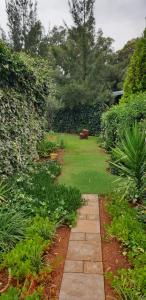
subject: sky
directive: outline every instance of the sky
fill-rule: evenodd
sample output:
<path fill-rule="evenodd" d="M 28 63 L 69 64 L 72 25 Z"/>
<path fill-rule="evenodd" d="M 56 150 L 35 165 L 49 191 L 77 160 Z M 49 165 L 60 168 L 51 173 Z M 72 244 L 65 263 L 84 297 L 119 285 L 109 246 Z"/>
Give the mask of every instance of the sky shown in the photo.
<path fill-rule="evenodd" d="M 113 46 L 116 50 L 122 48 L 127 41 L 131 39 L 141 35 L 143 31 L 146 26 L 146 0 L 96 0 L 95 9 L 96 28 L 102 28 L 104 35 L 112 37 L 115 41 Z M 49 27 L 56 25 L 63 25 L 64 20 L 68 25 L 72 25 L 72 19 L 69 12 L 68 5 L 68 0 L 38 0 L 38 15 L 44 26 L 47 32 Z M 7 30 L 7 19 L 5 9 L 5 0 L 0 0 L 0 26 L 5 30 Z"/>

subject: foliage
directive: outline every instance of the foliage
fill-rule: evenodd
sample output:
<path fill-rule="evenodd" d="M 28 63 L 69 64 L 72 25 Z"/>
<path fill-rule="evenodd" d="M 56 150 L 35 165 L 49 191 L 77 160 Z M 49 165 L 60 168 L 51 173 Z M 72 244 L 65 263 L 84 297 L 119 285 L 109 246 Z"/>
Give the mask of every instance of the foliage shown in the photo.
<path fill-rule="evenodd" d="M 55 234 L 56 228 L 56 224 L 52 222 L 49 221 L 47 217 L 45 218 L 39 217 L 41 216 L 36 216 L 33 220 L 32 224 L 28 227 L 27 232 L 27 237 L 32 238 L 35 236 L 33 235 L 38 235 L 45 240 L 52 240 Z"/>
<path fill-rule="evenodd" d="M 8 175 L 25 168 L 29 162 L 31 160 L 38 157 L 36 149 L 37 142 L 42 138 L 42 130 L 44 130 L 46 112 L 49 94 L 49 90 L 50 86 L 48 82 L 51 82 L 47 74 L 52 71 L 46 71 L 45 62 L 38 59 L 30 59 L 30 57 L 26 55 L 16 55 L 6 46 L 0 42 L 0 66 L 1 70 L 0 91 L 0 109 L 1 113 L 0 120 L 1 124 L 0 135 L 1 142 L 0 147 L 0 172 Z M 33 71 L 39 66 L 39 71 L 41 68 L 42 63 L 42 72 L 38 75 L 37 71 Z"/>
<path fill-rule="evenodd" d="M 14 213 L 13 211 L 5 212 L 1 207 L 0 212 L 0 252 L 7 252 L 13 248 L 20 240 L 24 239 L 24 235 L 25 236 L 27 222 L 24 217 L 21 213 Z"/>
<path fill-rule="evenodd" d="M 56 150 L 57 150 L 58 147 L 56 143 L 48 140 L 49 139 L 45 138 L 40 142 L 38 143 L 37 148 L 38 153 L 40 157 L 46 157 L 50 155 L 50 154 Z"/>
<path fill-rule="evenodd" d="M 27 239 L 24 240 L 17 243 L 15 248 L 13 249 L 8 253 L 3 255 L 3 258 L 2 267 L 7 267 L 11 268 L 12 273 L 14 277 L 19 279 L 31 275 L 36 275 L 41 269 L 43 265 L 42 256 L 45 249 L 48 244 L 49 247 L 49 244 L 54 236 L 56 226 L 53 222 L 52 224 L 46 217 L 45 219 L 38 216 L 32 220 L 30 226 L 28 227 L 26 235 Z"/>
<path fill-rule="evenodd" d="M 125 78 L 127 70 L 129 66 L 130 61 L 136 47 L 137 41 L 138 41 L 138 37 L 137 39 L 133 39 L 128 41 L 124 46 L 123 48 L 119 50 L 114 54 L 113 55 L 113 61 L 111 66 L 113 70 L 112 72 L 112 76 L 114 81 L 113 83 L 113 87 L 114 91 L 124 90 L 123 89 L 123 85 Z"/>
<path fill-rule="evenodd" d="M 7 184 L 6 184 L 4 180 L 0 179 L 0 204 L 3 202 L 5 202 L 7 198 L 7 194 L 9 190 L 9 188 Z"/>
<path fill-rule="evenodd" d="M 9 299 L 14 300 L 19 300 L 20 293 L 18 289 L 17 291 L 17 289 L 13 287 L 9 287 L 9 289 L 5 292 L 7 293 L 2 294 L 0 297 L 1 300 L 11 300 Z"/>
<path fill-rule="evenodd" d="M 50 162 L 47 164 L 41 164 L 34 168 L 30 169 L 29 174 L 23 174 L 15 178 L 13 184 L 14 188 L 9 198 L 8 208 L 15 211 L 21 212 L 25 215 L 30 216 L 34 216 L 39 215 L 44 217 L 48 217 L 59 222 L 65 222 L 70 223 L 70 216 L 82 205 L 81 195 L 79 191 L 73 188 L 67 187 L 54 183 L 56 176 L 60 174 L 60 165 L 54 162 Z"/>
<path fill-rule="evenodd" d="M 126 200 L 117 194 L 116 194 L 108 201 L 107 206 L 108 210 L 113 218 L 111 224 L 108 228 L 108 234 L 113 237 L 117 238 L 123 244 L 125 248 L 123 254 L 128 256 L 132 263 L 133 267 L 130 269 L 122 269 L 118 271 L 117 275 L 112 274 L 108 275 L 112 281 L 112 285 L 118 293 L 121 299 L 131 300 L 135 299 L 138 300 L 143 299 L 146 293 L 146 270 L 145 266 L 146 260 L 146 236 L 142 224 L 138 221 L 137 217 L 137 213 L 136 209 L 130 207 Z"/>
<path fill-rule="evenodd" d="M 32 52 L 32 54 L 37 53 L 37 51 L 39 44 L 41 40 L 42 32 L 42 26 L 41 22 L 37 19 L 37 2 L 32 0 L 16 0 L 10 0 L 6 1 L 6 10 L 8 18 L 9 34 L 15 51 L 19 51 L 24 48 L 26 52 L 27 51 Z"/>
<path fill-rule="evenodd" d="M 146 28 L 143 35 L 143 36 L 137 43 L 135 51 L 132 57 L 125 81 L 124 88 L 124 97 L 126 101 L 126 97 L 127 97 L 132 94 L 146 91 L 146 76 L 145 72 L 146 66 Z"/>
<path fill-rule="evenodd" d="M 103 138 L 105 142 L 104 145 L 106 149 L 110 150 L 115 147 L 119 140 L 120 135 L 121 133 L 127 126 L 130 127 L 136 122 L 142 122 L 146 117 L 146 93 L 141 93 L 136 95 L 131 95 L 128 99 L 127 97 L 128 102 L 119 104 L 112 107 L 106 112 L 102 115 L 102 132 Z"/>
<path fill-rule="evenodd" d="M 111 162 L 117 169 L 121 171 L 121 176 L 125 177 L 129 180 L 134 182 L 137 191 L 137 195 L 135 195 L 135 198 L 142 199 L 144 195 L 145 182 L 146 170 L 146 153 L 145 134 L 145 130 L 141 130 L 137 124 L 136 124 L 131 128 L 133 129 L 127 128 L 125 131 L 121 136 L 119 145 L 113 150 L 117 158 L 117 161 L 113 163 Z"/>
<path fill-rule="evenodd" d="M 57 132 L 77 133 L 81 132 L 84 128 L 88 128 L 90 135 L 95 135 L 100 132 L 100 118 L 102 113 L 105 109 L 107 105 L 100 103 L 93 105 L 83 105 L 77 106 L 71 109 L 72 108 L 62 108 L 56 113 L 53 124 L 53 129 Z"/>

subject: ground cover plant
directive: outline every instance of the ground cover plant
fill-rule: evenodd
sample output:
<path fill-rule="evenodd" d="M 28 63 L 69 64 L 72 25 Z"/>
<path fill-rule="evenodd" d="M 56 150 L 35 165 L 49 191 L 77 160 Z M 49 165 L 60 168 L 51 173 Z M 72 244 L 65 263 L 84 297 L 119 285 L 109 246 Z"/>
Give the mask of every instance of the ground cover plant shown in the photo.
<path fill-rule="evenodd" d="M 10 270 L 12 278 L 17 280 L 16 289 L 10 288 L 4 295 L 0 296 L 5 299 L 11 295 L 17 299 L 41 299 L 41 293 L 36 289 L 31 291 L 30 296 L 28 291 L 31 285 L 36 279 L 39 287 L 39 278 L 43 278 L 47 274 L 51 273 L 52 269 L 50 265 L 46 265 L 43 256 L 46 249 L 49 249 L 55 237 L 56 228 L 62 224 L 66 224 L 71 225 L 75 223 L 77 209 L 83 204 L 80 192 L 76 189 L 63 186 L 56 183 L 56 178 L 60 173 L 61 169 L 60 165 L 56 162 L 48 160 L 44 163 L 35 163 L 29 166 L 28 170 L 15 175 L 4 181 L 4 186 L 7 185 L 12 188 L 7 190 L 5 202 L 1 202 L 0 209 L 0 221 L 1 225 L 0 232 L 0 270 L 2 271 L 6 269 Z M 27 280 L 30 282 L 27 286 L 24 294 L 24 286 Z"/>
<path fill-rule="evenodd" d="M 123 255 L 127 255 L 132 265 L 132 268 L 126 269 L 120 269 L 115 277 L 113 274 L 108 274 L 108 278 L 110 278 L 112 285 L 119 295 L 120 299 L 132 300 L 136 300 L 145 299 L 146 293 L 146 236 L 145 231 L 143 225 L 139 221 L 137 215 L 137 209 L 135 208 L 129 207 L 128 201 L 116 193 L 111 199 L 107 201 L 107 207 L 108 211 L 112 217 L 112 223 L 108 228 L 108 232 L 109 236 L 113 238 L 117 238 L 122 244 L 124 246 Z"/>

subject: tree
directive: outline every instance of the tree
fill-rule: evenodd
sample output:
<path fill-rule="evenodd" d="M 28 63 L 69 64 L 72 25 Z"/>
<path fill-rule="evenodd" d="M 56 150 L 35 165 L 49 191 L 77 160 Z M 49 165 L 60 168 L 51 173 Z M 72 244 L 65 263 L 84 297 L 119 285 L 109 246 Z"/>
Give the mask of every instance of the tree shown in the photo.
<path fill-rule="evenodd" d="M 12 41 L 13 45 L 15 51 L 19 51 L 22 49 L 27 50 L 25 51 L 36 53 L 42 34 L 42 26 L 40 21 L 38 21 L 37 16 L 37 1 L 33 2 L 33 0 L 6 0 L 6 8 L 8 19 L 9 34 Z"/>
<path fill-rule="evenodd" d="M 130 96 L 128 95 L 133 94 L 138 92 L 142 92 L 146 91 L 146 30 L 145 28 L 144 33 L 142 38 L 138 40 L 135 51 L 131 59 L 130 65 L 128 69 L 125 81 L 124 88 L 124 93 L 125 97 Z"/>
<path fill-rule="evenodd" d="M 8 41 L 7 40 L 6 34 L 2 27 L 0 25 L 0 39 L 4 42 Z"/>
<path fill-rule="evenodd" d="M 94 38 L 95 20 L 93 10 L 94 12 L 94 6 L 95 0 L 69 0 L 69 6 L 72 17 L 74 22 L 75 28 L 70 31 L 71 38 L 76 41 L 79 45 L 81 51 L 80 56 L 80 60 L 82 64 L 82 76 L 83 80 L 86 80 L 87 72 L 88 56 L 91 49 L 94 43 Z"/>

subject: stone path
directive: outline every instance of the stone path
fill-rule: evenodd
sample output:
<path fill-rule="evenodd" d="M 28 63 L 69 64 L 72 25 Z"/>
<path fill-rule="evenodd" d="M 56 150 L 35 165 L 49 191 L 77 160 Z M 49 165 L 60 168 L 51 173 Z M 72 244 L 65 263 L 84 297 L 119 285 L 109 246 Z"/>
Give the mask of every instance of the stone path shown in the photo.
<path fill-rule="evenodd" d="M 71 232 L 67 256 L 65 266 L 61 289 L 59 300 L 105 300 L 104 287 L 103 267 L 102 260 L 101 239 L 100 230 L 99 207 L 98 197 L 95 195 L 83 195 L 86 202 L 85 206 L 79 210 L 79 215 L 78 219 L 77 226 L 71 230 Z"/>

